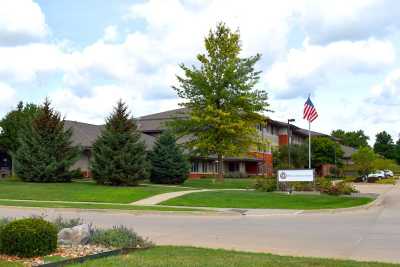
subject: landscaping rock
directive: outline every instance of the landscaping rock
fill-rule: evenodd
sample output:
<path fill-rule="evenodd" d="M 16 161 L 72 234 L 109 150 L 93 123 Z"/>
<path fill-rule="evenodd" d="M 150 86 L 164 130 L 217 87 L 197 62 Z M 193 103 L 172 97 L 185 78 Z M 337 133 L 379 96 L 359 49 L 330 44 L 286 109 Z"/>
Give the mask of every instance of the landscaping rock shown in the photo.
<path fill-rule="evenodd" d="M 58 243 L 62 245 L 83 245 L 87 244 L 90 238 L 91 232 L 90 225 L 86 224 L 82 224 L 71 228 L 65 228 L 61 230 L 58 234 Z"/>

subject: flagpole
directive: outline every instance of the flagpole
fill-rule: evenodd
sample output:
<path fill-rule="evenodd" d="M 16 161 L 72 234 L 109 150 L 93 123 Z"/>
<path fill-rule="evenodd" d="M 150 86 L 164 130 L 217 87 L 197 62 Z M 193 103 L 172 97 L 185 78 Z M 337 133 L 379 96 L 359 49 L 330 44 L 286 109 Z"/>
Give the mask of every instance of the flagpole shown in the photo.
<path fill-rule="evenodd" d="M 309 119 L 309 169 L 311 169 L 311 122 Z"/>

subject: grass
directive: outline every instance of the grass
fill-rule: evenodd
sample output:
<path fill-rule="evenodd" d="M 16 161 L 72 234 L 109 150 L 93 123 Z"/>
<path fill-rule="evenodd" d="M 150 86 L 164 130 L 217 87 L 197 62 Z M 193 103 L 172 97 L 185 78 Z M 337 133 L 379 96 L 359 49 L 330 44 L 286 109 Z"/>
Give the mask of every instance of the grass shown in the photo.
<path fill-rule="evenodd" d="M 281 209 L 299 209 L 303 210 L 324 209 L 346 208 L 366 204 L 374 200 L 370 198 L 363 198 L 341 197 L 325 195 L 290 195 L 278 193 L 270 193 L 251 191 L 212 191 L 210 192 L 197 192 L 185 195 L 177 198 L 171 199 L 161 203 L 162 205 L 179 206 L 215 207 L 218 208 L 252 208 Z"/>
<path fill-rule="evenodd" d="M 198 188 L 205 189 L 247 189 L 252 188 L 255 180 L 250 178 L 244 179 L 231 179 L 227 178 L 222 181 L 224 182 L 221 182 L 215 179 L 204 178 L 202 179 L 194 179 L 186 180 L 183 186 Z"/>
<path fill-rule="evenodd" d="M 233 267 L 327 267 L 379 267 L 400 266 L 392 264 L 365 262 L 359 262 L 348 260 L 339 260 L 303 257 L 299 257 L 279 256 L 270 254 L 260 253 L 237 252 L 233 251 L 187 247 L 161 246 L 150 249 L 134 252 L 130 254 L 121 256 L 116 256 L 103 259 L 94 260 L 71 266 L 80 266 L 95 267 L 99 266 L 106 267 L 136 266 L 153 267 L 224 267 L 228 266 Z"/>
<path fill-rule="evenodd" d="M 17 262 L 12 262 L 0 260 L 0 267 L 22 267 L 25 266 L 21 263 Z"/>
<path fill-rule="evenodd" d="M 395 184 L 397 180 L 394 178 L 388 178 L 384 179 L 381 179 L 376 181 L 375 183 L 380 184 Z"/>
<path fill-rule="evenodd" d="M 158 194 L 176 191 L 186 190 L 183 188 L 176 188 L 157 186 L 118 187 L 110 186 L 98 185 L 92 182 L 82 182 L 60 183 L 30 183 L 12 180 L 0 181 L 0 199 L 38 200 L 51 201 L 64 201 L 87 202 L 126 203 L 132 202 Z"/>
<path fill-rule="evenodd" d="M 68 208 L 91 209 L 110 209 L 121 210 L 144 211 L 203 211 L 207 212 L 208 211 L 203 209 L 187 208 L 178 208 L 158 206 L 140 206 L 125 204 L 113 204 L 91 203 L 74 203 L 72 202 L 68 203 L 45 201 L 38 202 L 32 201 L 0 200 L 0 206 L 6 206 L 29 207 L 35 207 L 58 208 Z"/>

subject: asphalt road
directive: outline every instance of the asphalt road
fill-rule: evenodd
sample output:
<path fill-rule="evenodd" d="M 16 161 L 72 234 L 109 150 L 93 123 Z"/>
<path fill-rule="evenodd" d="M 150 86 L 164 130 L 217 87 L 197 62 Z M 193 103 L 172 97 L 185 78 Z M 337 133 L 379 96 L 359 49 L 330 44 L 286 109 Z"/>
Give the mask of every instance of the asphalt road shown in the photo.
<path fill-rule="evenodd" d="M 225 216 L 207 215 L 145 214 L 86 211 L 0 207 L 0 216 L 16 217 L 27 216 L 34 214 L 45 214 L 50 217 L 61 215 L 65 217 L 79 217 L 100 227 L 123 224 L 132 227 L 140 234 L 149 238 L 159 244 L 184 245 L 199 246 L 274 253 L 288 255 L 327 257 L 377 261 L 396 262 L 400 263 L 400 189 L 399 184 L 384 195 L 382 205 L 365 210 L 360 210 L 333 214 L 321 213 L 308 213 L 298 214 L 292 213 L 257 215 L 229 215 Z"/>

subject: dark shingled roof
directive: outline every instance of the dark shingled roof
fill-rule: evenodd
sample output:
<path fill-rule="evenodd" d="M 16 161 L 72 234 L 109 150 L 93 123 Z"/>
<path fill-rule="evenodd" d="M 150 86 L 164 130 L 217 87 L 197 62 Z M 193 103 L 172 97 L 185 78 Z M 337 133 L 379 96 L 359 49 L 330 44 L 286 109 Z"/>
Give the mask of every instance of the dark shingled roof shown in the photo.
<path fill-rule="evenodd" d="M 184 118 L 188 116 L 186 112 L 188 110 L 184 108 L 180 108 L 182 109 L 178 109 L 157 113 L 148 115 L 140 117 L 138 120 L 138 129 L 145 133 L 151 133 L 160 132 L 166 128 L 165 122 L 178 118 Z"/>
<path fill-rule="evenodd" d="M 105 125 L 96 125 L 85 123 L 73 121 L 65 120 L 65 125 L 64 123 L 66 129 L 71 128 L 73 132 L 72 136 L 72 140 L 74 145 L 79 145 L 83 147 L 90 148 L 101 133 Z M 147 149 L 151 149 L 155 142 L 155 137 L 142 133 L 141 134 L 141 140 L 145 142 Z"/>
<path fill-rule="evenodd" d="M 158 113 L 143 116 L 138 119 L 138 126 L 141 131 L 145 133 L 153 133 L 160 132 L 166 128 L 165 124 L 166 122 L 176 118 L 183 118 L 187 117 L 187 109 L 183 108 L 179 108 L 181 109 L 176 109 Z M 308 137 L 308 130 L 300 128 L 292 124 L 291 123 L 291 128 L 294 133 L 304 136 Z M 281 127 L 287 127 L 287 123 L 274 120 L 267 118 L 268 123 Z M 311 136 L 324 136 L 334 138 L 326 134 L 321 133 L 313 131 L 311 131 Z"/>

